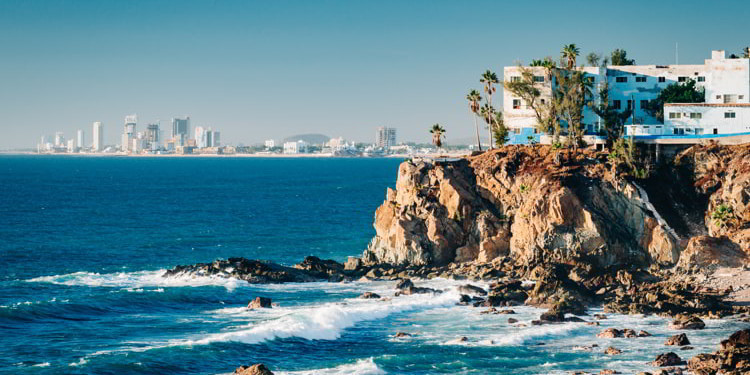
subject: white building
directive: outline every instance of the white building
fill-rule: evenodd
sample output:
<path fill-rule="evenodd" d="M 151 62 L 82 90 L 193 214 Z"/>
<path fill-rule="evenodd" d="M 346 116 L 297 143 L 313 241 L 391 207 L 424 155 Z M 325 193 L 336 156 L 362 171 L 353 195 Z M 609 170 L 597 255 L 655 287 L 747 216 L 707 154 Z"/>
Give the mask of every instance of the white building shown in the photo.
<path fill-rule="evenodd" d="M 77 138 L 76 144 L 77 148 L 83 149 L 85 146 L 85 144 L 84 133 L 82 129 L 78 129 L 77 132 Z"/>
<path fill-rule="evenodd" d="M 196 147 L 201 148 L 207 147 L 206 142 L 206 136 L 204 128 L 201 126 L 196 126 L 194 132 L 194 138 L 196 142 Z"/>
<path fill-rule="evenodd" d="M 133 114 L 125 117 L 125 121 L 123 133 L 121 139 L 121 151 L 132 151 L 133 138 L 134 140 L 137 136 L 136 132 L 137 122 L 137 115 Z"/>
<path fill-rule="evenodd" d="M 387 148 L 396 145 L 396 129 L 387 127 L 379 127 L 376 132 L 376 136 L 375 143 L 376 147 Z"/>
<path fill-rule="evenodd" d="M 56 132 L 55 135 L 54 141 L 54 145 L 57 147 L 64 147 L 66 146 L 65 142 L 65 138 L 62 132 Z"/>
<path fill-rule="evenodd" d="M 633 108 L 633 115 L 626 121 L 625 133 L 629 135 L 656 136 L 730 134 L 750 132 L 750 95 L 750 59 L 726 59 L 724 51 L 713 51 L 712 56 L 701 65 L 648 65 L 589 67 L 581 68 L 593 83 L 595 93 L 591 100 L 596 104 L 599 99 L 596 91 L 606 81 L 609 86 L 611 105 L 620 109 Z M 530 106 L 507 90 L 503 92 L 503 108 L 505 123 L 511 129 L 511 143 L 526 143 L 529 136 L 539 141 L 541 136 L 534 128 L 536 119 Z M 687 82 L 694 79 L 696 86 L 705 88 L 705 103 L 691 103 L 669 104 L 665 106 L 664 123 L 660 122 L 644 109 L 650 100 L 657 98 L 660 92 L 670 84 Z M 548 76 L 544 67 L 530 67 L 542 94 L 539 100 L 550 101 L 556 78 Z M 587 134 L 598 134 L 602 126 L 601 119 L 586 106 L 583 121 Z M 504 67 L 504 80 L 520 79 L 521 71 L 518 67 Z"/>
<path fill-rule="evenodd" d="M 93 122 L 93 128 L 92 132 L 93 136 L 93 152 L 101 152 L 104 146 L 104 141 L 103 126 L 102 122 Z"/>
<path fill-rule="evenodd" d="M 286 142 L 283 144 L 284 154 L 294 154 L 307 153 L 307 149 L 308 145 L 306 141 L 299 140 L 295 142 Z"/>
<path fill-rule="evenodd" d="M 267 141 L 266 139 L 264 143 L 265 147 L 265 148 L 270 149 L 275 147 L 275 141 L 272 139 L 268 139 Z"/>

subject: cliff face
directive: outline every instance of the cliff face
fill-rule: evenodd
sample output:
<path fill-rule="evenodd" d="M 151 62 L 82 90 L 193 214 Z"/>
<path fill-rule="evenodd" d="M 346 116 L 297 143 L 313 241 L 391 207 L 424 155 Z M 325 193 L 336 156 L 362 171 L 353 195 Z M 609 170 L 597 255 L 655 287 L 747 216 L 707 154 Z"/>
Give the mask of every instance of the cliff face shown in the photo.
<path fill-rule="evenodd" d="M 654 263 L 672 266 L 679 258 L 680 248 L 678 238 L 651 206 L 643 189 L 633 183 L 612 175 L 606 161 L 606 155 L 586 151 L 563 165 L 556 163 L 556 151 L 544 146 L 532 147 L 510 146 L 465 159 L 433 163 L 406 161 L 400 165 L 396 190 L 388 189 L 386 201 L 376 211 L 374 224 L 377 234 L 364 254 L 364 261 L 418 265 L 473 261 L 488 261 L 501 256 L 508 256 L 519 264 L 531 265 L 550 262 L 570 264 L 583 261 L 597 267 L 616 268 Z"/>

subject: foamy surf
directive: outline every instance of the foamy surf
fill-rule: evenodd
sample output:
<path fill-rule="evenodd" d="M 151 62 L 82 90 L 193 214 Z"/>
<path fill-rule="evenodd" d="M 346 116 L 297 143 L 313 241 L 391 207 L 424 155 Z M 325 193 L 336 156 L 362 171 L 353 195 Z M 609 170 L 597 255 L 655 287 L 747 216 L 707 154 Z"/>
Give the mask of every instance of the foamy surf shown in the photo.
<path fill-rule="evenodd" d="M 375 375 L 386 374 L 386 372 L 379 368 L 372 358 L 359 360 L 355 363 L 351 364 L 345 364 L 331 368 L 286 372 L 282 371 L 276 371 L 275 374 L 292 375 Z"/>
<path fill-rule="evenodd" d="M 61 285 L 73 286 L 125 288 L 131 291 L 146 287 L 190 287 L 213 286 L 222 286 L 229 290 L 233 290 L 240 286 L 249 285 L 247 282 L 233 278 L 226 278 L 215 276 L 205 276 L 183 275 L 172 277 L 162 277 L 166 270 L 158 270 L 154 271 L 147 271 L 108 273 L 77 272 L 61 275 L 44 276 L 26 280 L 27 282 L 46 283 Z"/>

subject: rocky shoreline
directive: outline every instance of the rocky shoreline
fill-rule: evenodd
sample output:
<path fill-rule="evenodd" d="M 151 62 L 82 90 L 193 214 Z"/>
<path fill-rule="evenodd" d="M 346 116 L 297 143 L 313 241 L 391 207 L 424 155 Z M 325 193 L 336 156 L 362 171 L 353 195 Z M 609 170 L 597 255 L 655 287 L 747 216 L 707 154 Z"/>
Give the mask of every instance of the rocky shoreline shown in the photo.
<path fill-rule="evenodd" d="M 310 282 L 315 281 L 345 282 L 363 279 L 399 280 L 394 297 L 416 293 L 437 293 L 441 291 L 418 287 L 412 280 L 439 278 L 467 280 L 458 304 L 486 308 L 482 313 L 502 313 L 498 308 L 525 304 L 549 309 L 531 324 L 553 324 L 568 322 L 596 325 L 596 319 L 583 319 L 589 306 L 603 306 L 605 313 L 632 314 L 656 314 L 674 319 L 670 327 L 679 330 L 702 329 L 702 318 L 734 317 L 744 321 L 750 320 L 749 302 L 737 298 L 736 289 L 744 290 L 748 285 L 708 282 L 719 269 L 745 270 L 750 243 L 750 146 L 719 146 L 710 144 L 693 146 L 662 166 L 647 180 L 635 180 L 622 173 L 622 167 L 604 153 L 588 150 L 561 159 L 559 150 L 546 146 L 523 147 L 511 146 L 453 161 L 418 162 L 406 161 L 400 165 L 396 190 L 388 189 L 386 200 L 375 213 L 376 235 L 361 258 L 351 258 L 344 264 L 311 256 L 290 267 L 267 262 L 236 258 L 189 266 L 177 266 L 163 276 L 192 275 L 231 277 L 254 283 Z M 655 373 L 738 374 L 750 369 L 750 334 L 742 330 L 731 337 L 715 354 L 702 354 L 684 362 L 675 352 L 659 353 L 653 364 L 667 369 Z M 611 337 L 635 337 L 648 334 L 625 329 L 599 333 Z M 489 283 L 488 291 L 467 283 L 476 279 Z M 690 340 L 686 337 L 675 337 L 672 344 L 683 347 Z M 607 354 L 617 355 L 618 348 L 607 348 Z"/>

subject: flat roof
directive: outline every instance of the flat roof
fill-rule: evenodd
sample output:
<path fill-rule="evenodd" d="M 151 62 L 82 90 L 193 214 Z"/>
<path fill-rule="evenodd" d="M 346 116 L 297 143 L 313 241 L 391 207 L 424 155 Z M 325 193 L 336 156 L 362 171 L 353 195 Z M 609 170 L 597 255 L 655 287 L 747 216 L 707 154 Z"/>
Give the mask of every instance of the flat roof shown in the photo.
<path fill-rule="evenodd" d="M 664 106 L 685 106 L 706 107 L 750 107 L 750 103 L 665 103 Z"/>

